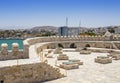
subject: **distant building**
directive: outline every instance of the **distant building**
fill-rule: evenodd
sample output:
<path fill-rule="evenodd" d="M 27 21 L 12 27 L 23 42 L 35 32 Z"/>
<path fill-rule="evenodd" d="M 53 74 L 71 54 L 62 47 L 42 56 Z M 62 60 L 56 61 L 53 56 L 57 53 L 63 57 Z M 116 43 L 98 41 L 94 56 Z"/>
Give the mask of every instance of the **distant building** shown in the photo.
<path fill-rule="evenodd" d="M 104 37 L 109 37 L 113 35 L 113 34 L 108 31 L 106 31 L 106 34 L 105 32 Z"/>
<path fill-rule="evenodd" d="M 59 36 L 77 36 L 79 33 L 79 28 L 69 27 L 63 26 L 65 27 L 60 27 L 58 30 Z"/>
<path fill-rule="evenodd" d="M 71 36 L 75 36 L 79 35 L 79 28 L 68 28 L 68 35 Z"/>
<path fill-rule="evenodd" d="M 120 34 L 120 27 L 115 27 L 114 30 L 115 30 L 115 34 Z"/>
<path fill-rule="evenodd" d="M 64 26 L 65 27 L 60 27 L 58 30 L 59 36 L 68 36 L 68 27 Z"/>

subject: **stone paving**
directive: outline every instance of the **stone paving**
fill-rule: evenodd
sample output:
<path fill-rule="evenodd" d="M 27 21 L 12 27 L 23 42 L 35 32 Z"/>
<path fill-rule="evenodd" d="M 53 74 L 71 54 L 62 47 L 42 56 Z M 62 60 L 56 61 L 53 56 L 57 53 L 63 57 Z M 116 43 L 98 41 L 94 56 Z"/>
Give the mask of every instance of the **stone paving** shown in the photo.
<path fill-rule="evenodd" d="M 68 55 L 70 59 L 80 59 L 83 63 L 83 65 L 81 65 L 80 64 L 79 69 L 67 70 L 63 70 L 67 73 L 67 77 L 62 78 L 60 79 L 44 82 L 45 83 L 120 83 L 120 60 L 113 60 L 113 62 L 109 64 L 102 64 L 96 63 L 94 62 L 94 58 L 96 58 L 98 56 L 107 56 L 108 53 L 92 53 L 88 55 L 82 54 L 81 54 L 78 52 L 63 52 L 63 53 Z M 56 59 L 57 54 L 53 54 L 53 55 L 55 58 L 50 58 L 48 59 L 48 63 L 52 65 L 55 65 Z M 62 62 L 64 61 L 57 61 L 57 65 L 58 64 Z"/>

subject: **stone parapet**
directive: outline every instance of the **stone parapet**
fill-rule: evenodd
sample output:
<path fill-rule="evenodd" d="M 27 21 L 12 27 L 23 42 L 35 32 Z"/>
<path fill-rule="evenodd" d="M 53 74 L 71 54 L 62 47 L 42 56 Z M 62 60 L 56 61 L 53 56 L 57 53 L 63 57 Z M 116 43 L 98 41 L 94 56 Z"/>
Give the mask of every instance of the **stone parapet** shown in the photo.
<path fill-rule="evenodd" d="M 19 47 L 18 43 L 13 43 L 12 46 L 12 52 L 16 52 L 19 51 Z"/>
<path fill-rule="evenodd" d="M 1 43 L 1 55 L 5 55 L 3 56 L 8 55 L 8 44 L 7 43 L 3 43 L 2 45 Z"/>
<path fill-rule="evenodd" d="M 112 38 L 102 36 L 75 36 L 73 37 L 71 36 L 69 37 L 70 36 L 66 37 L 59 36 L 61 37 L 54 36 L 50 36 L 52 37 L 41 37 L 31 38 L 24 40 L 27 42 L 31 45 L 36 44 L 34 43 L 47 42 L 51 42 L 58 41 L 120 41 L 120 37 L 119 36 L 115 37 L 113 37 L 112 40 L 110 39 Z"/>
<path fill-rule="evenodd" d="M 23 59 L 28 58 L 29 54 L 25 52 L 27 52 L 30 51 L 26 49 L 20 50 L 19 49 L 19 44 L 17 43 L 13 43 L 12 46 L 12 50 L 8 50 L 8 45 L 5 43 L 4 42 L 1 46 L 0 57 L 1 62 L 3 60 L 8 60 L 19 59 Z M 26 48 L 25 45 L 24 48 Z M 28 48 L 29 50 L 29 47 Z"/>

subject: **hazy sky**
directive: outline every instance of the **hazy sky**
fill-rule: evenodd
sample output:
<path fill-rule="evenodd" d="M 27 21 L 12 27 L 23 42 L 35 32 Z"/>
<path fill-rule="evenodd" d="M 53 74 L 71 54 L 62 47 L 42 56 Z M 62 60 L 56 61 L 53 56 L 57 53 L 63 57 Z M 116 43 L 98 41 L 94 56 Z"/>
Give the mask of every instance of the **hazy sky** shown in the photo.
<path fill-rule="evenodd" d="M 77 26 L 79 25 L 79 21 L 81 21 L 81 26 L 92 27 L 106 26 L 113 25 L 120 25 L 120 0 L 0 0 L 0 27 L 13 26 L 25 26 L 29 27 L 36 26 L 50 25 L 55 26 L 64 26 L 65 24 L 65 18 L 68 17 L 69 21 L 68 25 L 71 26 Z"/>

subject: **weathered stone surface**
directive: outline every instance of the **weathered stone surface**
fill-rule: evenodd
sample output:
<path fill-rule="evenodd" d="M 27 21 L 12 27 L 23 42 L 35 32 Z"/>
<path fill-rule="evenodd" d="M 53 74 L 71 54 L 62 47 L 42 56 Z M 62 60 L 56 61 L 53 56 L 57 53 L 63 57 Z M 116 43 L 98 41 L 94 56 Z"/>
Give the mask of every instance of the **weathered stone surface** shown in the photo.
<path fill-rule="evenodd" d="M 0 79 L 1 79 L 5 82 L 3 83 L 11 83 L 9 82 L 16 83 L 21 83 L 19 82 L 23 83 L 27 83 L 32 82 L 30 83 L 35 82 L 39 82 L 47 80 L 52 80 L 57 78 L 61 78 L 62 77 L 62 73 L 61 75 L 60 71 L 58 71 L 59 69 L 54 68 L 51 66 L 45 63 L 38 63 L 34 64 L 29 64 L 16 66 L 8 67 L 0 68 L 0 77 L 3 77 L 1 78 Z"/>
<path fill-rule="evenodd" d="M 120 60 L 120 54 L 117 52 L 113 52 L 108 55 L 106 56 L 111 57 L 115 60 Z"/>
<path fill-rule="evenodd" d="M 60 64 L 60 66 L 58 67 L 60 67 L 67 70 L 74 69 L 78 69 L 79 67 L 79 65 L 77 64 Z"/>
<path fill-rule="evenodd" d="M 13 43 L 12 46 L 12 51 L 14 52 L 19 51 L 19 47 L 18 43 Z"/>
<path fill-rule="evenodd" d="M 84 65 L 82 64 L 84 63 L 79 60 L 69 60 L 69 62 L 71 62 L 73 64 Z"/>
<path fill-rule="evenodd" d="M 70 58 L 65 54 L 59 54 L 59 56 L 57 56 L 57 59 L 60 60 L 68 60 Z"/>
<path fill-rule="evenodd" d="M 103 56 L 97 56 L 99 57 L 95 58 L 95 62 L 103 64 L 112 63 L 112 58 L 107 57 Z"/>
<path fill-rule="evenodd" d="M 4 56 L 8 55 L 8 44 L 7 43 L 3 43 L 1 46 L 1 55 Z"/>
<path fill-rule="evenodd" d="M 82 50 L 81 49 L 80 54 L 91 54 L 91 51 L 86 50 Z"/>
<path fill-rule="evenodd" d="M 114 58 L 116 60 L 120 60 L 120 54 L 115 54 L 117 55 L 113 55 L 112 58 Z"/>
<path fill-rule="evenodd" d="M 62 54 L 62 49 L 60 48 L 56 48 L 54 52 L 54 54 Z"/>

